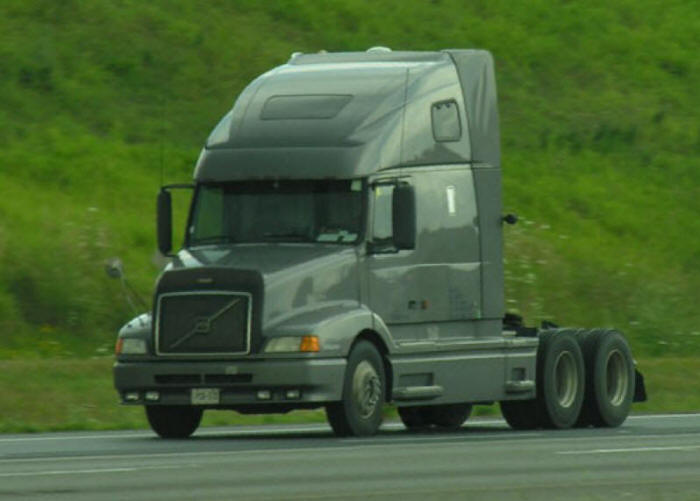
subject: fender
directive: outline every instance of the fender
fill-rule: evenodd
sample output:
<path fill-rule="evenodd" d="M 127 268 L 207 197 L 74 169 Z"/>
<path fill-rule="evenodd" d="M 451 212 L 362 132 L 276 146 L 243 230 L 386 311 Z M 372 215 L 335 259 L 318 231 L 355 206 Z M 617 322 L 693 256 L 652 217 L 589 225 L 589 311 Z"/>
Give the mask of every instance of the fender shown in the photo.
<path fill-rule="evenodd" d="M 128 337 L 140 337 L 148 340 L 150 339 L 152 319 L 152 314 L 148 312 L 135 317 L 125 324 L 122 327 L 119 331 L 118 336 L 119 338 Z"/>
<path fill-rule="evenodd" d="M 395 346 L 386 326 L 382 320 L 364 305 L 359 305 L 354 301 L 336 301 L 314 305 L 313 309 L 305 310 L 295 310 L 294 314 L 284 318 L 272 325 L 264 328 L 264 335 L 267 339 L 280 336 L 313 334 L 319 337 L 321 345 L 321 356 L 347 356 L 354 341 L 361 332 L 370 330 L 375 332 L 391 351 Z"/>

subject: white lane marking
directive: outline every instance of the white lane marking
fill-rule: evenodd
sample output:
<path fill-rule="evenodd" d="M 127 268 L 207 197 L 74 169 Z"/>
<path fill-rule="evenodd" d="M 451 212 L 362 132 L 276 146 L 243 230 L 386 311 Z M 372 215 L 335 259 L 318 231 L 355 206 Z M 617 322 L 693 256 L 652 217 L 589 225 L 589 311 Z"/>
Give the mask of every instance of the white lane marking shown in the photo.
<path fill-rule="evenodd" d="M 94 435 L 45 436 L 8 438 L 0 438 L 0 442 L 44 441 L 81 440 L 106 439 L 135 438 L 155 438 L 157 435 L 153 432 L 146 431 L 139 433 L 122 433 L 116 432 L 112 434 Z M 230 431 L 205 431 L 196 433 L 195 437 L 204 437 L 234 435 L 240 436 L 269 434 L 273 433 L 290 434 L 302 432 L 331 431 L 329 426 L 287 428 L 276 428 L 248 430 L 240 430 L 232 426 Z"/>
<path fill-rule="evenodd" d="M 71 470 L 59 470 L 23 472 L 0 473 L 0 478 L 25 477 L 51 476 L 60 475 L 64 475 L 116 473 L 132 472 L 148 470 L 155 470 L 176 469 L 185 467 L 185 465 L 179 466 L 164 465 L 162 466 L 126 467 L 116 468 L 106 468 Z M 189 468 L 191 465 L 187 465 Z"/>
<path fill-rule="evenodd" d="M 252 436 L 276 434 L 294 434 L 294 433 L 331 431 L 330 426 L 318 424 L 314 426 L 280 427 L 274 426 L 251 429 L 241 429 L 233 425 L 228 430 L 207 431 L 206 428 L 196 433 L 194 437 L 239 436 Z M 145 431 L 134 433 L 125 433 L 115 432 L 111 434 L 73 435 L 31 436 L 24 437 L 0 438 L 0 443 L 31 441 L 54 441 L 77 440 L 110 439 L 133 438 L 149 438 L 156 437 L 156 434 L 150 431 Z M 468 421 L 470 425 L 496 425 L 505 424 L 505 421 L 498 419 Z M 381 430 L 400 430 L 406 428 L 400 423 L 387 423 L 381 426 Z"/>
<path fill-rule="evenodd" d="M 272 426 L 253 429 L 240 429 L 235 425 L 231 425 L 230 430 L 208 431 L 204 430 L 196 433 L 195 437 L 230 436 L 246 436 L 267 435 L 272 433 L 287 434 L 306 432 L 331 431 L 327 425 L 308 426 L 300 427 Z M 0 438 L 0 443 L 4 443 L 28 441 L 54 441 L 132 438 L 145 438 L 156 437 L 155 433 L 147 431 L 132 433 L 123 433 L 116 431 L 110 434 L 74 435 L 29 436 L 25 437 Z M 662 419 L 695 418 L 700 417 L 700 413 L 690 413 L 688 414 L 638 415 L 632 415 L 627 418 L 633 420 Z M 497 418 L 476 420 L 469 420 L 467 427 L 483 425 L 504 425 L 505 421 Z M 381 429 L 388 430 L 400 430 L 405 427 L 399 423 L 388 423 L 383 425 Z"/>
<path fill-rule="evenodd" d="M 647 447 L 626 448 L 608 449 L 598 449 L 574 451 L 575 450 L 567 451 L 559 451 L 555 454 L 564 455 L 608 454 L 621 453 L 644 452 L 655 452 L 678 451 L 693 451 L 700 450 L 700 445 L 695 445 L 691 446 L 669 446 Z"/>
<path fill-rule="evenodd" d="M 451 442 L 470 443 L 476 441 L 483 440 L 500 439 L 505 438 L 504 434 L 485 434 L 481 433 L 477 435 L 464 435 L 458 434 L 436 435 L 404 437 L 397 437 L 379 438 L 375 437 L 367 438 L 349 438 L 340 440 L 345 443 L 364 444 L 383 444 L 425 442 Z M 518 432 L 516 437 L 541 437 L 545 435 L 543 432 Z"/>
<path fill-rule="evenodd" d="M 145 433 L 141 434 L 118 434 L 116 433 L 111 435 L 100 435 L 78 436 L 44 436 L 21 438 L 8 438 L 0 439 L 0 442 L 8 443 L 9 442 L 22 442 L 45 441 L 81 440 L 92 439 L 123 438 L 137 438 L 142 437 L 155 436 L 155 434 L 149 434 Z"/>
<path fill-rule="evenodd" d="M 43 457 L 25 458 L 0 458 L 0 464 L 39 463 L 43 462 L 48 463 L 60 461 L 78 461 L 152 459 L 174 459 L 205 457 L 233 457 L 237 459 L 243 456 L 247 458 L 254 456 L 286 453 L 299 454 L 334 452 L 338 453 L 362 451 L 390 446 L 398 441 L 403 447 L 422 448 L 427 443 L 434 443 L 436 447 L 463 447 L 469 444 L 485 443 L 478 439 L 482 436 L 461 435 L 440 437 L 414 437 L 383 439 L 374 438 L 366 439 L 343 439 L 324 447 L 310 447 L 298 448 L 294 447 L 247 450 L 210 451 L 192 452 L 188 451 L 141 454 L 104 454 L 100 455 Z M 495 438 L 501 437 L 505 439 L 498 441 L 499 445 L 516 444 L 521 445 L 523 436 L 530 436 L 534 439 L 530 444 L 570 441 L 571 437 L 556 437 L 538 432 L 513 432 L 514 438 L 509 440 L 503 435 L 490 434 Z M 669 435 L 647 435 L 633 438 L 669 438 Z M 672 435 L 672 438 L 690 437 L 697 438 L 697 433 L 692 434 Z"/>
<path fill-rule="evenodd" d="M 231 425 L 229 430 L 206 431 L 206 428 L 196 433 L 195 437 L 234 436 L 246 436 L 267 435 L 272 433 L 287 434 L 306 432 L 331 431 L 327 425 L 316 425 L 289 427 L 276 425 L 251 429 L 240 429 L 235 425 Z M 109 434 L 75 435 L 28 436 L 24 437 L 0 438 L 0 443 L 4 443 L 28 441 L 53 441 L 134 438 L 148 438 L 157 436 L 152 432 L 147 431 L 132 433 L 122 433 L 117 431 Z M 700 413 L 686 413 L 688 414 L 630 415 L 628 420 L 671 419 L 694 418 L 700 417 Z M 485 418 L 487 419 L 469 420 L 467 427 L 483 425 L 505 425 L 505 420 L 497 418 Z M 381 429 L 386 430 L 400 430 L 405 427 L 400 423 L 385 423 Z"/>
<path fill-rule="evenodd" d="M 194 457 L 239 455 L 243 452 L 247 455 L 253 455 L 273 453 L 295 453 L 362 450 L 377 447 L 385 447 L 399 441 L 404 442 L 403 446 L 421 446 L 425 443 L 434 442 L 436 446 L 473 444 L 481 442 L 479 438 L 483 435 L 454 435 L 441 437 L 397 437 L 384 439 L 376 437 L 365 439 L 342 439 L 337 442 L 331 442 L 327 447 L 285 448 L 272 448 L 268 449 L 189 452 L 138 454 L 99 454 L 80 456 L 71 455 L 48 457 L 20 458 L 9 458 L 0 456 L 0 464 L 31 462 L 50 462 L 71 460 L 80 461 L 86 461 L 110 459 L 139 459 Z M 539 432 L 519 432 L 515 431 L 508 434 L 489 434 L 494 438 L 504 438 L 498 441 L 499 445 L 515 444 L 522 445 L 522 436 L 534 438 L 529 444 L 587 440 L 592 437 L 586 436 L 574 436 L 558 437 Z M 610 439 L 620 438 L 625 440 L 664 439 L 672 438 L 676 439 L 688 437 L 697 438 L 699 433 L 670 434 L 627 435 L 621 436 L 618 429 L 618 436 L 610 435 Z M 570 451 L 571 455 L 577 451 Z M 338 443 L 342 444 L 339 448 Z"/>
<path fill-rule="evenodd" d="M 59 470 L 49 471 L 27 472 L 4 473 L 0 473 L 0 478 L 24 477 L 31 476 L 44 476 L 61 475 L 84 474 L 107 473 L 119 473 L 136 471 L 136 468 L 111 468 L 107 469 L 96 469 L 74 470 Z"/>
<path fill-rule="evenodd" d="M 684 438 L 688 437 L 697 438 L 699 433 L 698 432 L 688 433 L 660 433 L 640 435 L 636 435 L 627 433 L 623 433 L 623 430 L 618 430 L 609 436 L 610 439 L 617 439 L 627 441 L 638 440 L 655 439 Z M 570 439 L 579 440 L 581 439 L 586 440 L 593 438 L 605 438 L 605 435 L 601 434 L 600 437 L 595 437 L 587 436 L 577 437 L 571 436 Z"/>
<path fill-rule="evenodd" d="M 236 460 L 248 460 L 253 456 L 279 454 L 293 454 L 326 453 L 366 452 L 371 449 L 385 448 L 393 442 L 382 443 L 361 442 L 357 440 L 339 441 L 343 445 L 330 444 L 326 447 L 282 448 L 256 449 L 217 451 L 187 452 L 171 452 L 144 454 L 118 454 L 83 456 L 66 456 L 23 458 L 0 458 L 0 464 L 53 462 L 110 460 L 168 459 L 172 458 L 176 459 L 206 457 L 231 457 Z M 447 448 L 462 447 L 471 442 L 471 438 L 463 435 L 464 440 L 455 440 L 457 437 L 449 437 L 454 440 L 447 442 L 435 442 L 435 447 Z M 401 444 L 405 448 L 424 448 L 424 443 L 408 443 Z M 498 443 L 522 443 L 518 441 L 503 441 Z"/>
<path fill-rule="evenodd" d="M 700 413 L 682 413 L 678 414 L 656 414 L 632 415 L 628 416 L 628 419 L 634 419 L 632 420 L 643 419 L 658 419 L 656 418 L 665 419 L 681 418 L 696 417 L 694 418 L 700 417 Z"/>

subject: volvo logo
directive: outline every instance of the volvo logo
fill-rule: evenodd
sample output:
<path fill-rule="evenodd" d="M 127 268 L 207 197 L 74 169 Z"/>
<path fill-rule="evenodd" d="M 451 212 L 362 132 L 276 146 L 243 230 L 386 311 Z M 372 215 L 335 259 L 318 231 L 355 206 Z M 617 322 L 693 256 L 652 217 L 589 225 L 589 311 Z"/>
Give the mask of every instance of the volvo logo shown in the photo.
<path fill-rule="evenodd" d="M 207 334 L 211 332 L 211 322 L 209 318 L 201 317 L 195 320 L 193 331 L 196 334 Z"/>
<path fill-rule="evenodd" d="M 193 328 L 186 334 L 181 337 L 171 344 L 169 348 L 173 349 L 181 345 L 196 335 L 205 335 L 210 333 L 212 324 L 214 322 L 240 302 L 241 298 L 235 298 L 209 317 L 199 317 L 195 318 Z"/>

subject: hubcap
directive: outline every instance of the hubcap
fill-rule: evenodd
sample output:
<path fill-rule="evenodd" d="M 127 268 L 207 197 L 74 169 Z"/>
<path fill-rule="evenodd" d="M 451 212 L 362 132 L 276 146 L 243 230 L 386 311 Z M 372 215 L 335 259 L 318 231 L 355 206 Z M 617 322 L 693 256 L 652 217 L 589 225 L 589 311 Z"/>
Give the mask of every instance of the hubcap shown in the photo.
<path fill-rule="evenodd" d="M 557 358 L 555 364 L 555 385 L 557 400 L 560 406 L 566 408 L 570 407 L 576 399 L 578 384 L 578 374 L 573 356 L 567 351 L 563 351 Z"/>
<path fill-rule="evenodd" d="M 353 378 L 353 383 L 352 387 L 353 393 L 353 398 L 358 410 L 360 417 L 364 419 L 369 418 L 375 411 L 382 395 L 381 381 L 374 367 L 367 361 L 362 361 L 357 365 Z"/>
<path fill-rule="evenodd" d="M 614 350 L 608 354 L 606 362 L 606 387 L 608 399 L 611 405 L 618 406 L 624 401 L 628 391 L 629 383 L 629 376 L 626 363 L 622 353 L 618 350 Z"/>

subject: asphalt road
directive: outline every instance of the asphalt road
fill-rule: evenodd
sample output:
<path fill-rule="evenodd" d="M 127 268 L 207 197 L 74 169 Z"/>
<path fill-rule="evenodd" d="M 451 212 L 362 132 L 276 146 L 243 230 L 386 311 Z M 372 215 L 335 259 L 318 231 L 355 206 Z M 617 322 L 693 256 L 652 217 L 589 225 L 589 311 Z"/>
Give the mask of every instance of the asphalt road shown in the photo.
<path fill-rule="evenodd" d="M 317 425 L 202 429 L 190 440 L 163 440 L 146 431 L 44 434 L 36 435 L 0 435 L 0 499 L 103 500 L 137 500 L 298 499 L 373 499 L 411 500 L 436 499 L 503 500 L 700 500 L 700 414 L 687 415 L 633 416 L 619 429 L 514 432 L 501 420 L 471 419 L 460 431 L 448 433 L 408 433 L 399 423 L 388 423 L 376 437 L 359 439 L 335 439 L 327 426 Z"/>

